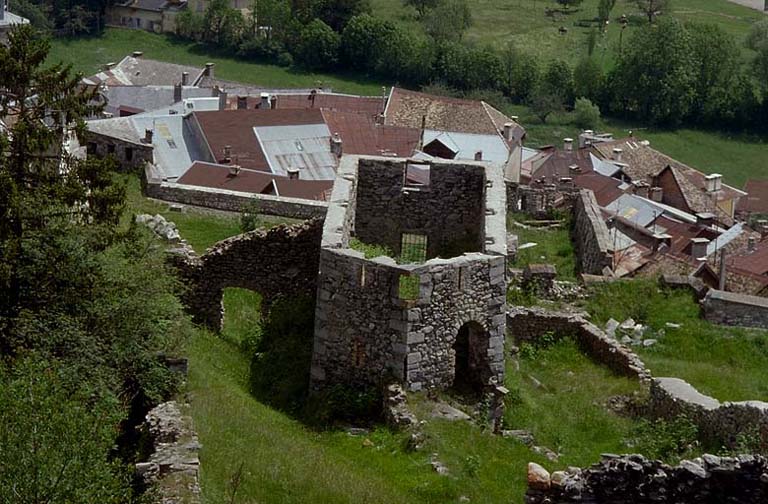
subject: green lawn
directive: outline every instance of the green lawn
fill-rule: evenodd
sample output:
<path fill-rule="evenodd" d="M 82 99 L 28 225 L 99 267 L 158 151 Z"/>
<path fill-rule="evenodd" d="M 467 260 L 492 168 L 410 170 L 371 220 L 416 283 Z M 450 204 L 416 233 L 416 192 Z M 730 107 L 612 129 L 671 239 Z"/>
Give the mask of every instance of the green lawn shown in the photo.
<path fill-rule="evenodd" d="M 598 0 L 585 0 L 580 7 L 565 15 L 547 16 L 544 9 L 558 7 L 552 0 L 470 0 L 474 23 L 466 35 L 467 40 L 503 48 L 509 41 L 520 49 L 546 60 L 559 58 L 574 63 L 587 53 L 587 36 L 592 28 L 576 26 L 577 22 L 596 19 Z M 715 23 L 742 41 L 754 21 L 761 19 L 762 13 L 722 0 L 673 0 L 673 15 L 681 20 Z M 611 51 L 618 48 L 621 28 L 616 19 L 623 14 L 630 16 L 640 13 L 632 0 L 618 0 L 612 14 L 613 19 L 604 35 L 600 37 L 595 52 L 606 67 L 612 63 Z M 422 30 L 415 18 L 415 10 L 403 6 L 402 0 L 371 0 L 376 15 L 406 24 L 414 30 Z M 632 22 L 623 35 L 623 44 L 630 38 L 637 25 L 645 20 L 632 18 Z M 567 27 L 568 31 L 564 36 L 558 31 L 561 26 Z M 747 57 L 748 51 L 744 48 L 742 57 Z"/>
<path fill-rule="evenodd" d="M 602 325 L 611 317 L 621 322 L 629 317 L 656 330 L 664 329 L 665 335 L 658 338 L 658 343 L 650 348 L 636 347 L 638 353 L 655 376 L 667 376 L 685 379 L 704 393 L 723 401 L 756 400 L 768 401 L 768 383 L 765 378 L 765 371 L 768 366 L 768 332 L 715 326 L 699 318 L 699 306 L 687 291 L 669 291 L 660 289 L 654 280 L 635 280 L 596 287 L 586 303 L 586 309 L 592 314 L 594 323 Z M 682 324 L 679 329 L 664 327 L 667 322 Z"/>
<path fill-rule="evenodd" d="M 381 84 L 366 79 L 358 75 L 327 74 L 303 72 L 273 65 L 261 64 L 219 54 L 192 42 L 181 40 L 168 35 L 159 35 L 140 30 L 107 28 L 102 36 L 71 39 L 53 38 L 49 61 L 62 61 L 72 64 L 74 69 L 88 75 L 95 73 L 107 62 L 117 62 L 134 51 L 143 51 L 145 57 L 158 60 L 201 67 L 207 62 L 216 62 L 215 72 L 218 78 L 268 87 L 291 88 L 330 87 L 336 91 L 359 94 L 376 95 L 381 94 Z"/>
<path fill-rule="evenodd" d="M 518 250 L 516 259 L 513 267 L 521 268 L 534 263 L 553 264 L 557 270 L 558 277 L 562 279 L 575 279 L 575 255 L 571 241 L 569 228 L 566 222 L 561 228 L 533 228 L 527 229 L 512 225 L 508 226 L 509 232 L 516 234 L 518 238 L 518 246 L 528 243 L 537 243 L 534 247 Z M 526 216 L 519 214 L 512 214 L 510 219 L 525 220 Z"/>

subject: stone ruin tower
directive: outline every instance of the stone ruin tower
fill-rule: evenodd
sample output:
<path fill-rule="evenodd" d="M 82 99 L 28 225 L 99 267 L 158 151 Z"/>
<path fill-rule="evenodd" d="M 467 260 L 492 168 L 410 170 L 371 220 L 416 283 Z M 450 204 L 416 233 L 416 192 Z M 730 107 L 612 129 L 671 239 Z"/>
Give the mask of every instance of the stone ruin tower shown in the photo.
<path fill-rule="evenodd" d="M 398 381 L 412 391 L 457 386 L 480 392 L 503 381 L 506 296 L 506 199 L 503 171 L 499 166 L 481 162 L 442 161 L 431 163 L 396 158 L 346 156 L 340 164 L 324 225 L 320 253 L 311 384 L 314 391 L 336 384 L 361 387 L 379 386 L 385 381 Z M 366 259 L 363 253 L 349 247 L 352 237 L 364 243 L 384 245 L 398 256 L 421 254 L 421 259 L 404 265 L 387 256 Z"/>

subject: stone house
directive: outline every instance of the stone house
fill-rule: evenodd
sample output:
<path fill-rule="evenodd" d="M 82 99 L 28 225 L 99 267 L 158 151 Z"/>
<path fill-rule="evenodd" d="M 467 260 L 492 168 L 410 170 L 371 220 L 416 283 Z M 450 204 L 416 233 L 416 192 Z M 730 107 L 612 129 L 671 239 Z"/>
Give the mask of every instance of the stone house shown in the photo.
<path fill-rule="evenodd" d="M 175 16 L 188 6 L 186 0 L 126 0 L 117 3 L 107 8 L 107 23 L 111 25 L 148 31 L 158 33 L 175 32 Z"/>
<path fill-rule="evenodd" d="M 28 24 L 30 21 L 9 11 L 8 0 L 0 0 L 0 44 L 5 44 L 7 41 L 8 33 L 14 26 Z"/>
<path fill-rule="evenodd" d="M 356 387 L 376 386 L 387 380 L 399 381 L 412 390 L 455 387 L 479 391 L 503 381 L 506 296 L 506 194 L 502 171 L 490 163 L 443 161 L 424 164 L 401 158 L 347 156 L 341 162 L 325 220 L 320 253 L 311 384 L 314 391 L 338 384 Z M 418 243 L 425 261 L 400 264 L 390 257 L 369 258 L 349 246 L 353 237 L 365 243 L 384 245 L 401 257 Z"/>

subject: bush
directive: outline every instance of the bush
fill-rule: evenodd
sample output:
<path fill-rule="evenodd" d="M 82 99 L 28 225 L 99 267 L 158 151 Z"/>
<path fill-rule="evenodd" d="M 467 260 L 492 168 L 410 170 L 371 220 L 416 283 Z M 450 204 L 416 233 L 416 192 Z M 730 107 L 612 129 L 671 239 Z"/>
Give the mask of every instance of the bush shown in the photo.
<path fill-rule="evenodd" d="M 668 462 L 674 462 L 693 454 L 698 443 L 698 427 L 690 420 L 683 415 L 670 420 L 659 419 L 653 421 L 641 420 L 633 433 L 633 438 L 628 442 L 635 450 L 652 459 L 659 459 Z"/>
<path fill-rule="evenodd" d="M 301 30 L 294 57 L 299 64 L 308 69 L 314 70 L 319 69 L 329 69 L 335 67 L 338 62 L 340 42 L 340 36 L 321 20 L 315 19 Z"/>
<path fill-rule="evenodd" d="M 241 211 L 240 224 L 241 231 L 244 233 L 252 231 L 261 227 L 261 221 L 259 215 L 259 202 L 254 198 L 244 205 Z"/>
<path fill-rule="evenodd" d="M 575 114 L 574 121 L 575 125 L 582 129 L 596 129 L 600 121 L 600 112 L 599 107 L 586 98 L 580 98 L 576 100 L 574 110 Z"/>
<path fill-rule="evenodd" d="M 335 421 L 359 422 L 364 421 L 374 421 L 380 419 L 383 398 L 380 391 L 374 388 L 358 388 L 337 384 L 321 392 L 312 395 L 308 403 L 306 412 L 307 420 L 316 425 L 328 425 Z"/>

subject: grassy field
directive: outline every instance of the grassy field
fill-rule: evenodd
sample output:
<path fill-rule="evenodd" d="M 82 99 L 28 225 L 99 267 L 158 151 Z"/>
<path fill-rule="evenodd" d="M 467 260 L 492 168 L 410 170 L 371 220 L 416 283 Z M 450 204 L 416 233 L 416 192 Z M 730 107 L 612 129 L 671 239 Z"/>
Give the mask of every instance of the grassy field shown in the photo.
<path fill-rule="evenodd" d="M 522 268 L 529 264 L 536 263 L 552 264 L 556 267 L 559 279 L 575 279 L 575 256 L 570 237 L 570 233 L 567 223 L 559 228 L 531 228 L 527 229 L 513 225 L 508 226 L 509 231 L 518 235 L 518 246 L 527 243 L 537 243 L 534 247 L 519 250 L 513 267 Z M 525 220 L 524 216 L 517 214 L 513 214 L 511 219 Z"/>
<path fill-rule="evenodd" d="M 178 39 L 168 35 L 157 35 L 145 31 L 116 28 L 107 28 L 102 36 L 71 39 L 53 38 L 49 61 L 62 61 L 72 64 L 74 69 L 86 75 L 93 75 L 107 62 L 117 62 L 134 51 L 143 51 L 145 57 L 170 62 L 201 67 L 207 62 L 216 62 L 216 75 L 222 79 L 268 87 L 289 88 L 332 87 L 335 91 L 359 94 L 377 95 L 381 94 L 381 84 L 370 81 L 358 75 L 308 73 L 277 66 L 251 62 L 220 54 L 191 42 Z"/>
<path fill-rule="evenodd" d="M 558 13 L 549 17 L 544 11 L 558 6 L 551 0 L 472 0 L 468 3 L 472 7 L 473 25 L 466 34 L 467 39 L 478 43 L 502 47 L 511 42 L 517 47 L 545 60 L 561 59 L 574 63 L 587 53 L 587 37 L 592 28 L 577 26 L 580 22 L 590 22 L 597 17 L 598 0 L 585 0 L 578 9 L 572 9 L 568 14 Z M 764 16 L 760 12 L 722 0 L 674 0 L 672 15 L 682 20 L 713 23 L 717 24 L 740 41 L 744 39 L 752 23 Z M 599 40 L 595 50 L 598 58 L 606 67 L 612 63 L 612 51 L 618 48 L 620 35 L 625 43 L 637 26 L 648 20 L 633 16 L 640 14 L 632 0 L 618 0 L 612 14 L 613 20 Z M 411 29 L 422 30 L 415 18 L 415 10 L 403 6 L 402 0 L 371 0 L 376 15 L 408 25 Z M 623 14 L 630 16 L 630 24 L 622 37 L 620 24 L 614 20 Z M 566 27 L 569 31 L 563 35 L 558 31 L 561 26 Z M 742 58 L 750 54 L 744 48 Z"/>
<path fill-rule="evenodd" d="M 685 379 L 704 393 L 723 401 L 756 400 L 768 400 L 768 383 L 765 378 L 765 370 L 768 366 L 768 335 L 766 331 L 750 330 L 715 326 L 699 318 L 699 307 L 688 292 L 661 290 L 653 280 L 637 280 L 630 282 L 621 282 L 595 288 L 585 307 L 593 316 L 594 323 L 603 324 L 611 317 L 621 322 L 629 317 L 656 330 L 664 329 L 665 335 L 658 338 L 658 343 L 650 348 L 638 347 L 637 351 L 655 376 L 670 376 Z M 665 327 L 666 322 L 681 324 L 679 329 Z"/>

